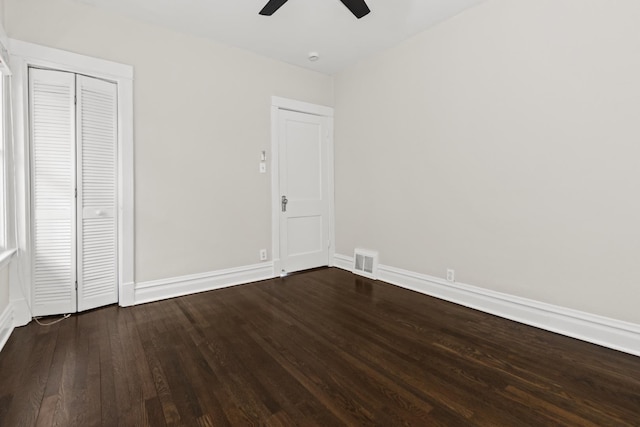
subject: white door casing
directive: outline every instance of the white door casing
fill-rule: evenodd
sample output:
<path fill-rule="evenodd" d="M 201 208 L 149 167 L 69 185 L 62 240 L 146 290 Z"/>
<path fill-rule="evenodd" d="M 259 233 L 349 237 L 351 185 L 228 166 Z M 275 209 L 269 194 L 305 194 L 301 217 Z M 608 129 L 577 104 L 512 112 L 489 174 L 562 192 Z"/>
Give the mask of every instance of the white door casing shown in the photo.
<path fill-rule="evenodd" d="M 273 236 L 274 272 L 279 275 L 321 266 L 332 265 L 333 246 L 333 148 L 332 144 L 333 112 L 332 108 L 274 97 L 272 109 L 272 172 Z"/>

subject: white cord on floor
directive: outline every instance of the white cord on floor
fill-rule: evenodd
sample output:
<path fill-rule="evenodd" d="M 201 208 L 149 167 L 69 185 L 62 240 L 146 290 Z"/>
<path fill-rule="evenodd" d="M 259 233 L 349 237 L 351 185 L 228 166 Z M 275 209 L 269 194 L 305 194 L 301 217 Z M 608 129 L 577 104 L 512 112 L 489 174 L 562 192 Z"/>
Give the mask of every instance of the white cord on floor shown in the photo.
<path fill-rule="evenodd" d="M 72 315 L 70 314 L 64 314 L 63 317 L 56 320 L 52 321 L 48 323 L 43 323 L 38 320 L 42 317 L 35 317 L 33 318 L 39 326 L 49 326 L 55 324 L 64 320 L 70 317 Z"/>

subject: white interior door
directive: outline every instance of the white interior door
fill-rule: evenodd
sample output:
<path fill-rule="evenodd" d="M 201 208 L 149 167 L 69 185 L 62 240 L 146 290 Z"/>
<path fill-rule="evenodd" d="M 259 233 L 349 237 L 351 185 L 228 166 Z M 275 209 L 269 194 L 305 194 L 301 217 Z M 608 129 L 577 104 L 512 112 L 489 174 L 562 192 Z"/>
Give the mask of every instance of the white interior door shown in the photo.
<path fill-rule="evenodd" d="M 29 84 L 32 151 L 33 263 L 33 285 L 32 312 L 34 316 L 40 316 L 81 311 L 117 302 L 118 298 L 117 267 L 117 88 L 114 83 L 66 72 L 36 69 L 29 69 Z"/>
<path fill-rule="evenodd" d="M 33 247 L 32 314 L 36 316 L 76 312 L 76 232 L 75 191 L 76 173 L 75 160 L 76 134 L 74 101 L 75 93 L 75 75 L 71 73 L 35 69 L 31 69 L 29 75 L 29 96 L 32 149 L 31 155 L 32 177 Z"/>
<path fill-rule="evenodd" d="M 117 86 L 113 83 L 85 76 L 77 75 L 77 125 L 78 178 L 77 182 L 78 194 L 77 210 L 78 226 L 78 312 L 118 302 L 117 273 L 117 173 Z"/>
<path fill-rule="evenodd" d="M 278 145 L 279 159 L 280 217 L 280 257 L 281 267 L 284 272 L 292 272 L 329 265 L 329 230 L 328 147 L 329 130 L 326 117 L 283 110 L 279 111 L 279 128 Z"/>

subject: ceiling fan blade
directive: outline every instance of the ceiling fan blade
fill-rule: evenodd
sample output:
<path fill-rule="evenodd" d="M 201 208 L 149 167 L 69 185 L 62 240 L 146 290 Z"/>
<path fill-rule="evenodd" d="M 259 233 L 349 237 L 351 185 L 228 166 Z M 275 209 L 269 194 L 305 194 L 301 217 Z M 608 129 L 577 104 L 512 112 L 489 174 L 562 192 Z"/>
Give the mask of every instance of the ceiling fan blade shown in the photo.
<path fill-rule="evenodd" d="M 261 15 L 270 16 L 278 10 L 281 6 L 285 4 L 288 0 L 269 0 L 268 2 L 259 13 Z"/>
<path fill-rule="evenodd" d="M 370 10 L 364 0 L 341 0 L 342 3 L 359 19 L 368 14 Z"/>

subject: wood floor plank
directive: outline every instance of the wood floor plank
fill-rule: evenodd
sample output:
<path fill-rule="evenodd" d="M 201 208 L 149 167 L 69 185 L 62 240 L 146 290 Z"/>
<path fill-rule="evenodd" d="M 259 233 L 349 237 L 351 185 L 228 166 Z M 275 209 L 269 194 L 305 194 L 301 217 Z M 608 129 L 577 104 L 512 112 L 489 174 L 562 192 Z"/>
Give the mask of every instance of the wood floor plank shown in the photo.
<path fill-rule="evenodd" d="M 57 337 L 56 329 L 40 334 L 33 342 L 33 351 L 23 354 L 24 360 L 19 369 L 20 379 L 15 390 L 13 401 L 14 405 L 9 410 L 7 425 L 24 426 L 33 425 L 36 421 L 43 401 L 45 389 L 50 372 L 50 368 Z"/>
<path fill-rule="evenodd" d="M 270 334 L 269 339 L 288 340 L 294 348 L 300 348 L 309 347 L 308 353 L 302 357 L 308 361 L 319 355 L 319 361 L 334 359 L 333 365 L 325 363 L 323 367 L 317 368 L 324 370 L 339 371 L 346 377 L 352 377 L 359 385 L 351 384 L 350 388 L 369 391 L 369 400 L 372 394 L 377 394 L 378 398 L 373 400 L 382 400 L 389 399 L 404 410 L 415 411 L 417 416 L 424 416 L 431 408 L 423 401 L 388 379 L 373 368 L 365 364 L 359 359 L 351 356 L 348 352 L 341 350 L 338 346 L 334 346 L 325 338 L 308 328 L 303 332 L 296 334 L 291 333 L 293 328 L 288 328 L 286 336 Z M 357 368 L 358 374 L 354 376 L 352 370 L 348 376 L 344 370 L 345 366 Z M 267 324 L 258 320 L 253 326 L 257 329 L 261 324 Z M 297 335 L 303 336 L 302 341 L 297 340 Z M 393 410 L 389 410 L 390 414 L 385 414 L 393 417 Z M 286 313 L 280 313 L 279 317 L 285 317 Z M 314 342 L 314 346 L 309 346 L 309 342 Z M 306 320 L 312 322 L 315 320 L 307 318 Z M 266 331 L 263 335 L 267 335 L 270 331 Z M 277 310 L 274 306 L 271 310 Z"/>
<path fill-rule="evenodd" d="M 49 373 L 41 407 L 36 421 L 36 425 L 41 426 L 49 426 L 53 424 L 54 416 L 61 408 L 60 400 L 62 395 L 60 390 L 66 355 L 69 348 L 73 332 L 72 328 L 60 325 L 45 327 L 53 333 L 57 333 L 57 340 L 49 369 Z"/>
<path fill-rule="evenodd" d="M 349 351 L 360 356 L 360 361 L 367 360 L 373 368 L 384 372 L 385 365 L 396 366 L 419 361 L 419 359 L 409 356 L 420 354 L 420 351 L 405 345 L 405 349 L 409 348 L 409 352 L 397 350 L 403 346 L 396 341 L 398 337 L 394 334 L 389 335 L 393 341 L 380 339 L 380 331 L 375 331 L 379 327 L 371 322 L 364 322 L 362 318 L 346 323 L 343 317 L 335 325 L 332 319 L 319 319 L 309 320 L 307 316 L 303 322 L 308 320 L 307 327 L 312 328 L 314 323 L 322 321 L 324 325 L 323 329 L 313 334 L 317 336 L 325 336 L 328 342 L 336 343 L 338 348 L 349 348 Z M 457 399 L 447 399 L 441 392 L 437 398 L 444 399 L 441 403 L 449 402 L 447 406 L 464 416 L 468 417 L 472 416 L 472 411 L 465 410 L 459 405 L 455 403 Z M 295 304 L 288 306 L 308 312 L 311 307 L 304 307 L 304 301 L 293 300 Z M 421 371 L 412 372 L 413 378 L 422 376 Z M 377 359 L 374 357 L 385 354 L 386 358 Z M 433 365 L 435 359 L 431 358 L 428 363 Z M 293 313 L 294 317 L 300 314 Z"/>
<path fill-rule="evenodd" d="M 29 325 L 16 329 L 0 354 L 0 426 L 250 426 L 426 425 L 431 426 L 640 426 L 640 358 L 523 325 L 329 267 L 238 287 L 229 288 L 128 308 L 111 306 L 79 314 L 52 326 Z"/>
<path fill-rule="evenodd" d="M 110 425 L 114 426 L 118 425 L 118 415 L 115 380 L 114 360 L 112 356 L 111 333 L 115 326 L 116 316 L 114 311 L 115 307 L 111 307 L 101 310 L 100 329 L 99 336 L 106 338 L 98 340 L 98 352 L 100 363 L 100 396 L 101 424 L 105 426 Z"/>

